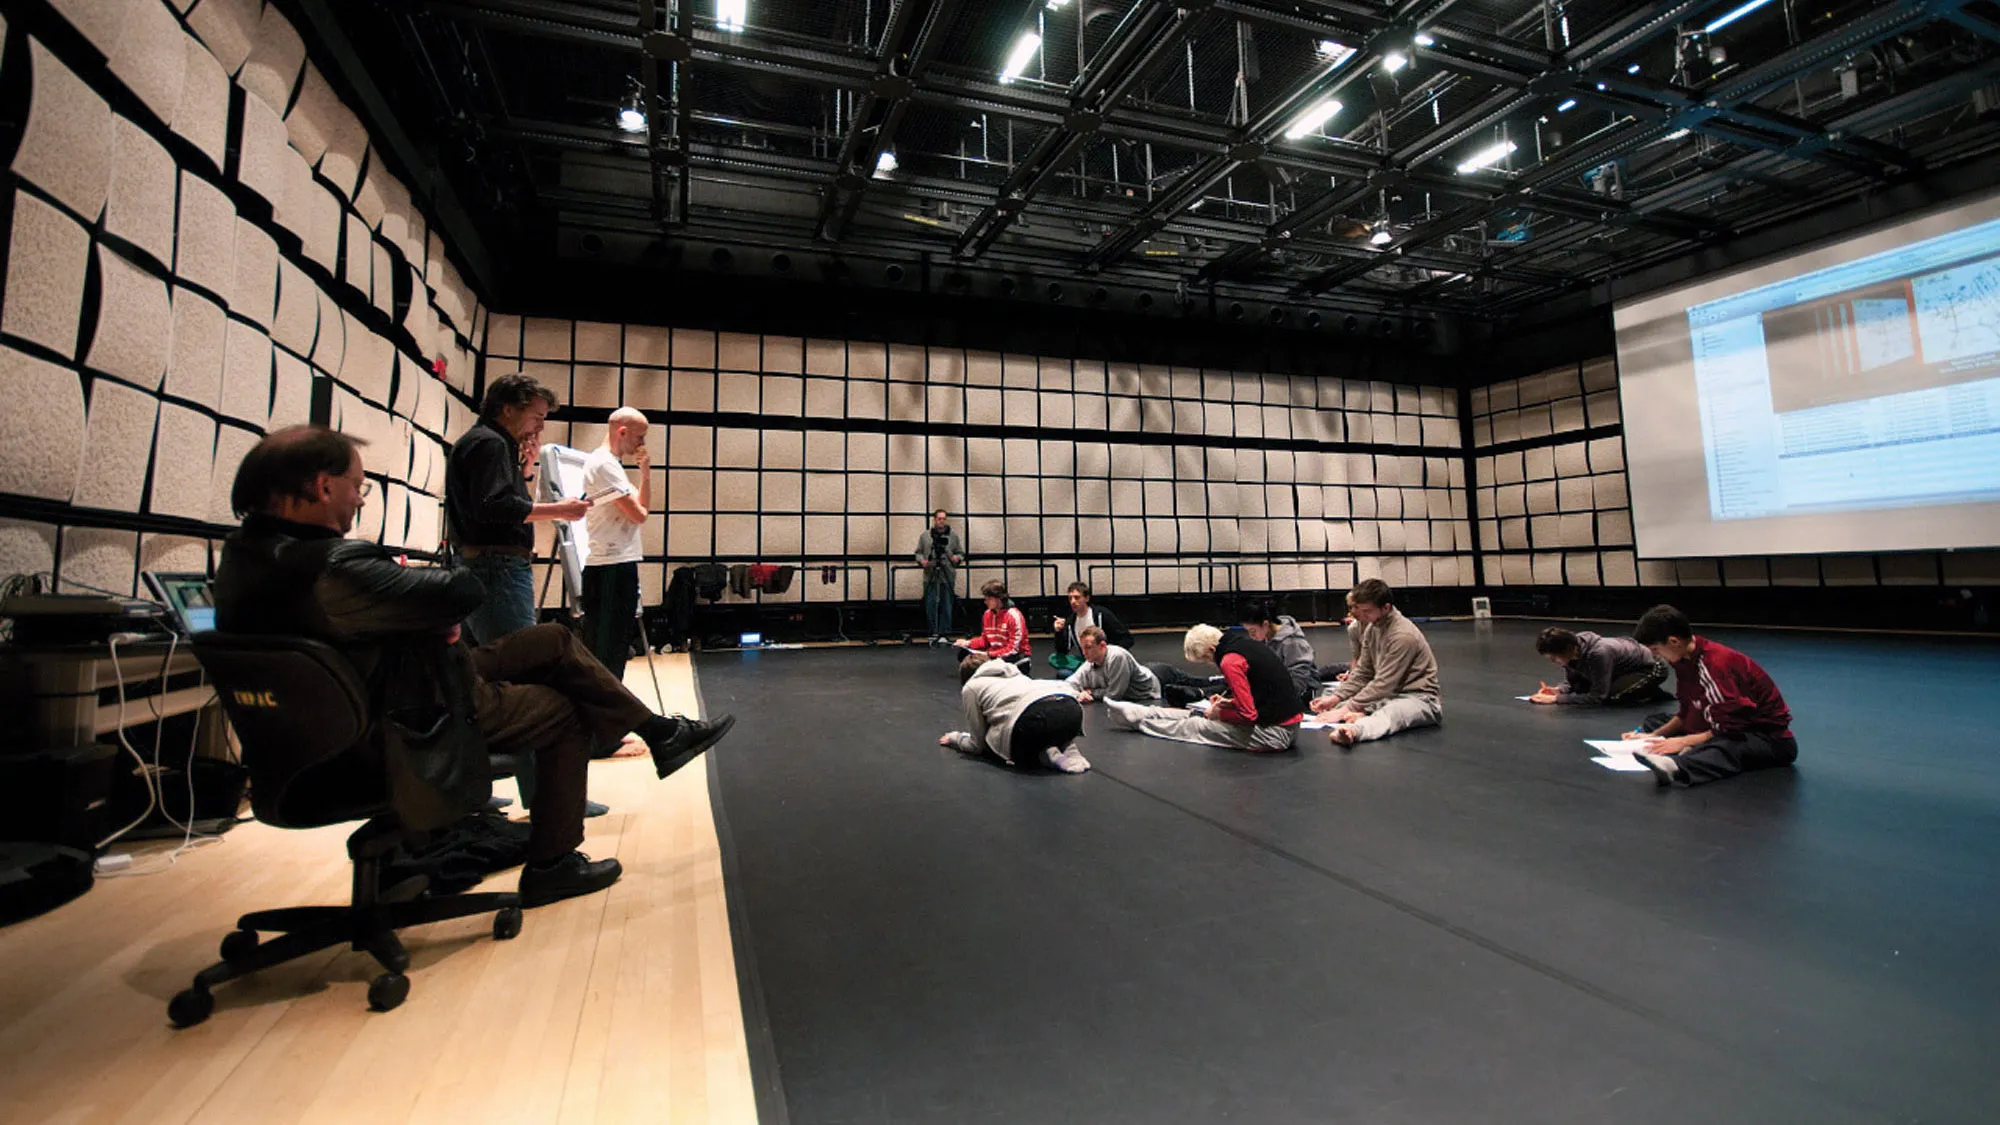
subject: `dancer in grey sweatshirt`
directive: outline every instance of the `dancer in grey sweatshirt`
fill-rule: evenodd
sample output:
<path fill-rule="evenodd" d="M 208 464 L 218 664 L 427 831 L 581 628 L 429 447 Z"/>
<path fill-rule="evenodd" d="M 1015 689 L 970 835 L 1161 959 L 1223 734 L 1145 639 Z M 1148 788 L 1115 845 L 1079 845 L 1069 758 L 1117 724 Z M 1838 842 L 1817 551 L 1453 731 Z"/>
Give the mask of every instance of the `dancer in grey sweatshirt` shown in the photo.
<path fill-rule="evenodd" d="M 1080 702 L 1087 703 L 1100 699 L 1154 705 L 1163 702 L 1159 680 L 1125 648 L 1109 643 L 1105 630 L 1090 625 L 1079 633 L 1078 642 L 1083 662 L 1065 681 L 1077 689 Z"/>
<path fill-rule="evenodd" d="M 1083 710 L 1068 681 L 1036 680 L 1024 675 L 1012 663 L 973 652 L 960 664 L 961 698 L 969 730 L 947 732 L 938 743 L 972 755 L 991 754 L 1018 768 L 1083 773 L 1090 765 L 1072 744 L 1082 734 Z"/>

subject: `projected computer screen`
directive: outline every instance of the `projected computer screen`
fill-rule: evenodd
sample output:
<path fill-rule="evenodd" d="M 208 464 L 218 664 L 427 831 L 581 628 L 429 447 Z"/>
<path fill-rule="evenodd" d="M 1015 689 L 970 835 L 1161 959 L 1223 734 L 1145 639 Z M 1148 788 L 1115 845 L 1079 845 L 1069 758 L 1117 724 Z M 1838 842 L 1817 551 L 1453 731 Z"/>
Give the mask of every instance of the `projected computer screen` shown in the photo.
<path fill-rule="evenodd" d="M 1895 550 L 1993 545 L 2000 530 L 2000 213 L 1984 201 L 1620 307 L 1615 312 L 1635 527 L 1640 554 L 1653 557 Z"/>

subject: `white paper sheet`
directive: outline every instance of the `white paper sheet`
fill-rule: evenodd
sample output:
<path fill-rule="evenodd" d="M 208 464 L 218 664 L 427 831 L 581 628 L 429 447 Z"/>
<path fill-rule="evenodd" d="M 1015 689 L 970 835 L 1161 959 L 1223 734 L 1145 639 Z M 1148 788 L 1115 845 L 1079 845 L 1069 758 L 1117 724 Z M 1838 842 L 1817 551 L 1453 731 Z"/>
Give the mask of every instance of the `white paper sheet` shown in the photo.
<path fill-rule="evenodd" d="M 1614 740 L 1584 740 L 1585 744 L 1601 754 L 1620 755 L 1628 755 L 1653 743 L 1656 739 L 1632 740 L 1612 739 Z"/>
<path fill-rule="evenodd" d="M 1592 757 L 1592 762 L 1615 772 L 1645 772 L 1649 768 L 1636 759 L 1628 755 L 1623 757 L 1610 756 Z"/>

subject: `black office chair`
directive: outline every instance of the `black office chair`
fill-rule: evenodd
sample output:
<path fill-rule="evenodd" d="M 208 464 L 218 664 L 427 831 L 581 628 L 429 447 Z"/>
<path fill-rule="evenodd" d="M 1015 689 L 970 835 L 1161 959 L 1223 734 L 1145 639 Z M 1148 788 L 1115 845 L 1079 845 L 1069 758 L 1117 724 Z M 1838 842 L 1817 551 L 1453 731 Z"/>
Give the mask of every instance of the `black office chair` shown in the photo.
<path fill-rule="evenodd" d="M 407 997 L 409 956 L 395 933 L 401 928 L 493 912 L 493 935 L 501 941 L 518 936 L 523 922 L 519 896 L 511 893 L 468 894 L 424 899 L 428 880 L 418 875 L 387 888 L 380 887 L 382 859 L 415 835 L 390 808 L 382 755 L 370 751 L 370 709 L 367 691 L 348 660 L 326 644 L 291 636 L 258 636 L 209 632 L 196 635 L 192 646 L 236 732 L 251 779 L 253 808 L 259 821 L 281 828 L 310 828 L 355 820 L 366 820 L 346 841 L 354 871 L 350 905 L 282 908 L 245 914 L 220 946 L 221 961 L 197 974 L 191 987 L 171 999 L 168 1016 L 178 1028 L 201 1023 L 214 1011 L 213 986 L 341 943 L 371 954 L 384 969 L 368 986 L 369 1005 L 380 1012 L 395 1008 Z M 261 942 L 259 932 L 280 935 Z"/>

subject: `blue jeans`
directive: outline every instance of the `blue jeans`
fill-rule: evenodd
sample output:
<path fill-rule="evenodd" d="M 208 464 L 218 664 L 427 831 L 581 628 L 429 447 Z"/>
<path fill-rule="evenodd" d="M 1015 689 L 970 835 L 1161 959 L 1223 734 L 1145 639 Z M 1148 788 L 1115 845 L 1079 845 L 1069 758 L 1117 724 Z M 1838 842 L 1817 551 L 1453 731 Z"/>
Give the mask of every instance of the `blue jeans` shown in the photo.
<path fill-rule="evenodd" d="M 474 644 L 488 644 L 535 624 L 537 617 L 535 605 L 531 561 L 525 558 L 484 554 L 466 560 L 465 565 L 481 582 L 486 592 L 484 600 L 463 622 Z"/>
<path fill-rule="evenodd" d="M 504 555 L 483 554 L 465 559 L 465 567 L 480 580 L 486 591 L 484 600 L 462 623 L 473 645 L 487 645 L 532 626 L 537 622 L 531 561 L 526 558 Z M 528 752 L 528 766 L 517 778 L 524 808 L 532 809 L 537 788 L 533 755 Z"/>
<path fill-rule="evenodd" d="M 924 594 L 924 605 L 931 636 L 947 636 L 952 635 L 955 597 L 955 593 L 951 585 L 944 581 L 936 579 L 927 579 Z"/>

